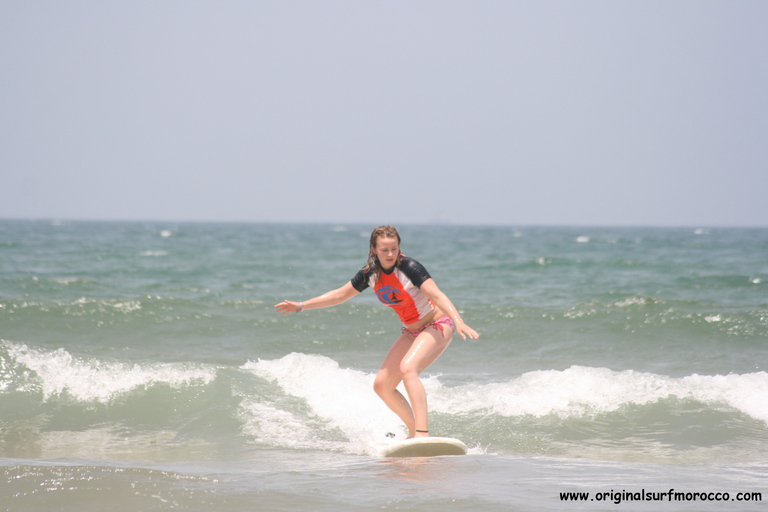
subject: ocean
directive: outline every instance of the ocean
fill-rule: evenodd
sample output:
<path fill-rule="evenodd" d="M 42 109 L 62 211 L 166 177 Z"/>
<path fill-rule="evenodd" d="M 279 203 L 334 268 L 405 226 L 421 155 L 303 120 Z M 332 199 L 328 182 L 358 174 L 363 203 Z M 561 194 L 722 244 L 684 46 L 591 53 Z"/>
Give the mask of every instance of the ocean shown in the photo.
<path fill-rule="evenodd" d="M 421 375 L 428 393 L 431 435 L 457 437 L 470 448 L 467 456 L 403 459 L 380 458 L 376 447 L 391 432 L 404 439 L 404 427 L 372 391 L 373 376 L 401 328 L 396 316 L 368 291 L 337 307 L 280 316 L 273 307 L 279 301 L 308 299 L 345 284 L 365 262 L 370 225 L 42 221 L 0 220 L 0 511 L 149 511 L 153 510 L 280 511 L 430 510 L 467 511 L 609 510 L 766 510 L 768 483 L 768 229 L 401 225 L 402 252 L 420 261 L 481 337 L 473 341 L 456 337 L 441 358 Z"/>

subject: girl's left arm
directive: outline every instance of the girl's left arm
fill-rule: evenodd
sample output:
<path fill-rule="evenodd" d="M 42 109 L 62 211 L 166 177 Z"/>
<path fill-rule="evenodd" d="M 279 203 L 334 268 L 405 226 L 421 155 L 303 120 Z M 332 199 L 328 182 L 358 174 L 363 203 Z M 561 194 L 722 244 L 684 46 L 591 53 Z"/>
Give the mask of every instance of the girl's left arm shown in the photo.
<path fill-rule="evenodd" d="M 453 321 L 457 331 L 465 340 L 467 336 L 474 339 L 478 339 L 479 335 L 475 330 L 465 324 L 455 307 L 450 300 L 438 287 L 431 277 L 421 285 L 420 290 Z"/>

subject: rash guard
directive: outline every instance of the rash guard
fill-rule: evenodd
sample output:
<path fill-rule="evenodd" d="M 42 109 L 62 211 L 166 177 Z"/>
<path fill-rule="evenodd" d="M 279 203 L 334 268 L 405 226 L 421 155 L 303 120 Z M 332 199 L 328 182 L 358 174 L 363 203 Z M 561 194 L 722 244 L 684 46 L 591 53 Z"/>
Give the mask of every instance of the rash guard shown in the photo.
<path fill-rule="evenodd" d="M 373 271 L 360 270 L 351 280 L 353 287 L 360 292 L 371 286 L 381 302 L 395 310 L 404 324 L 411 324 L 423 318 L 434 309 L 434 305 L 429 300 L 420 290 L 421 285 L 431 277 L 426 269 L 419 262 L 403 255 L 399 264 L 387 271 L 383 270 L 377 283 Z"/>

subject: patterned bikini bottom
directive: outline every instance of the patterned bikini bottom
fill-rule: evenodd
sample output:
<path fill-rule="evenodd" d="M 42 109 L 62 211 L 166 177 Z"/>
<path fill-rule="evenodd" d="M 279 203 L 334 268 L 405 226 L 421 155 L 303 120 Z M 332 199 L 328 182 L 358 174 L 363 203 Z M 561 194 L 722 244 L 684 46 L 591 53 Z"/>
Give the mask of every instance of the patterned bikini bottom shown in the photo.
<path fill-rule="evenodd" d="M 448 315 L 445 315 L 439 319 L 432 322 L 426 324 L 419 329 L 414 331 L 410 330 L 405 327 L 402 328 L 402 334 L 409 334 L 415 338 L 423 331 L 430 327 L 434 327 L 435 329 L 439 329 L 444 334 L 444 326 L 449 326 L 455 333 L 455 327 L 454 323 Z"/>

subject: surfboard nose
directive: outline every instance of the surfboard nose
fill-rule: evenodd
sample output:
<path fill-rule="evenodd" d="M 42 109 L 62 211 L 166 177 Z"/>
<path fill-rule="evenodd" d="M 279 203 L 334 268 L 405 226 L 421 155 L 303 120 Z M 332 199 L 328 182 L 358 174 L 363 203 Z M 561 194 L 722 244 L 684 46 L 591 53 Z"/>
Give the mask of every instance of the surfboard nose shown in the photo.
<path fill-rule="evenodd" d="M 408 439 L 390 444 L 381 450 L 382 457 L 424 457 L 450 455 L 465 455 L 467 452 L 467 447 L 463 442 L 455 438 L 439 437 L 424 437 Z"/>

